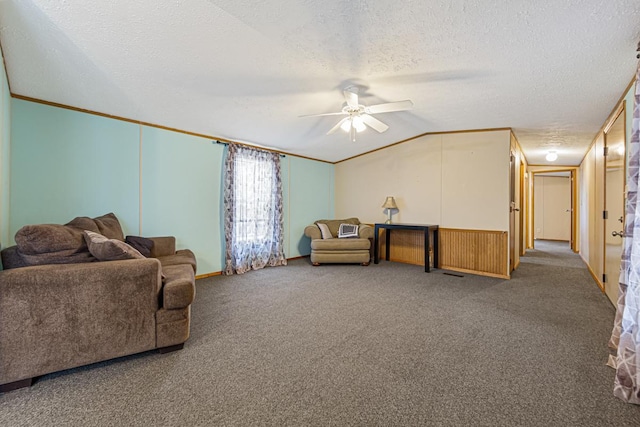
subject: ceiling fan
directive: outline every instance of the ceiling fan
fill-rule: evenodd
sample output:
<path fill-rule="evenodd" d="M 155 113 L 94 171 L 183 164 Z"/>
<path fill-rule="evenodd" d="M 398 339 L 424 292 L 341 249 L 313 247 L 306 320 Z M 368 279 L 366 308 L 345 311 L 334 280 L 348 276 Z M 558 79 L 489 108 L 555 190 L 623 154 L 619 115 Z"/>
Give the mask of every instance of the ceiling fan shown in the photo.
<path fill-rule="evenodd" d="M 349 86 L 343 90 L 343 92 L 346 103 L 340 112 L 305 115 L 299 117 L 311 117 L 337 115 L 347 115 L 326 133 L 327 135 L 333 133 L 339 129 L 349 132 L 351 141 L 355 142 L 356 136 L 356 132 L 361 132 L 368 126 L 380 133 L 384 132 L 390 127 L 370 114 L 374 114 L 401 111 L 412 109 L 413 104 L 411 100 L 406 100 L 367 106 L 359 104 L 358 95 L 358 87 L 354 86 Z"/>

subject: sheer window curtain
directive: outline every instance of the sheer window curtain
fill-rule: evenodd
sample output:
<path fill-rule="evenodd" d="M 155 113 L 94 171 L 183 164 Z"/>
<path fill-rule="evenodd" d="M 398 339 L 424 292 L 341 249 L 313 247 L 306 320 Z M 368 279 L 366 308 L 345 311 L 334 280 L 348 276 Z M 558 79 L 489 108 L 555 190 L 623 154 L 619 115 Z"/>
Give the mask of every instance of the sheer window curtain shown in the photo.
<path fill-rule="evenodd" d="M 269 266 L 287 265 L 284 249 L 283 201 L 282 192 L 280 158 L 279 154 L 231 143 L 228 144 L 228 156 L 225 161 L 224 194 L 225 267 L 223 272 L 227 275 L 240 274 Z"/>
<path fill-rule="evenodd" d="M 614 354 L 610 356 L 608 364 L 616 369 L 614 388 L 614 395 L 619 398 L 629 403 L 640 404 L 640 331 L 640 207 L 637 203 L 638 183 L 640 173 L 640 87 L 638 82 L 640 78 L 640 66 L 636 77 L 631 140 L 629 146 L 627 179 L 628 191 L 625 212 L 625 235 L 619 283 L 619 294 L 617 304 L 617 310 L 612 334 L 609 345 Z"/>

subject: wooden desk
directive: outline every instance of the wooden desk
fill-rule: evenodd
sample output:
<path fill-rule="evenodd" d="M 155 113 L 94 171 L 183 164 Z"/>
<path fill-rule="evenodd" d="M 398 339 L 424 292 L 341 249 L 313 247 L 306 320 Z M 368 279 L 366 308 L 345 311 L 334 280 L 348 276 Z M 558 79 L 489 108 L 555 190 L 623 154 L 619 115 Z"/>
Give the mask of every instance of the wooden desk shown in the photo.
<path fill-rule="evenodd" d="M 439 225 L 413 224 L 390 224 L 376 223 L 374 230 L 374 264 L 379 264 L 379 229 L 386 229 L 385 244 L 386 242 L 385 255 L 385 259 L 389 261 L 390 255 L 390 238 L 391 230 L 395 229 L 414 230 L 424 231 L 424 258 L 425 272 L 430 272 L 429 251 L 430 253 L 430 232 L 433 231 L 433 254 L 434 268 L 438 268 L 438 237 Z"/>

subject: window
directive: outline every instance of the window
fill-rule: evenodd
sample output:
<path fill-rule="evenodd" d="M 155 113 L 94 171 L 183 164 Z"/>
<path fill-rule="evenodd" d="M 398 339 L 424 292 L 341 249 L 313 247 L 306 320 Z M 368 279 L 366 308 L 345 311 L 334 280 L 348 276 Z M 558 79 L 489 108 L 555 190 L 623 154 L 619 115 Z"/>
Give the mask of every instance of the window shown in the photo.
<path fill-rule="evenodd" d="M 243 273 L 251 269 L 258 269 L 266 266 L 287 265 L 283 250 L 283 219 L 282 194 L 280 174 L 280 159 L 279 154 L 230 143 L 225 170 L 225 193 L 224 197 L 225 211 L 225 274 Z"/>

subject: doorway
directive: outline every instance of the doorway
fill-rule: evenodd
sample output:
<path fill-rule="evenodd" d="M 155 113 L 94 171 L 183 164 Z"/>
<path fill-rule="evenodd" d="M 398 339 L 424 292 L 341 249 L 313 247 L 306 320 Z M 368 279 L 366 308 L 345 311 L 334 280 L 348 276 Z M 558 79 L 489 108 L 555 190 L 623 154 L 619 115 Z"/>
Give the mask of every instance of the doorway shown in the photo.
<path fill-rule="evenodd" d="M 575 169 L 549 169 L 551 170 L 532 171 L 533 213 L 531 218 L 532 224 L 531 228 L 534 248 L 536 240 L 542 240 L 566 242 L 575 253 L 577 251 L 575 237 L 575 206 L 576 202 L 575 195 Z"/>
<path fill-rule="evenodd" d="M 605 130 L 605 208 L 604 265 L 604 279 L 605 293 L 615 307 L 617 303 L 620 267 L 622 255 L 624 232 L 626 169 L 626 155 L 625 116 L 623 108 L 609 128 Z"/>

